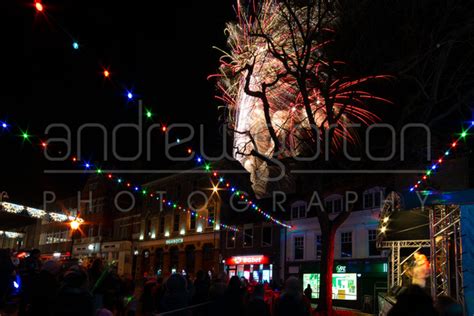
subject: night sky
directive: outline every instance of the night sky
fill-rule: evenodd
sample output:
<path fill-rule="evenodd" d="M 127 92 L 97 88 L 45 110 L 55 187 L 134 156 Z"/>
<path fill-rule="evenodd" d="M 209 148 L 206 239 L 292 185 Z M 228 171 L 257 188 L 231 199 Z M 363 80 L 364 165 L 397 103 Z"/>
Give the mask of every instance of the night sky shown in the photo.
<path fill-rule="evenodd" d="M 1 59 L 0 120 L 17 125 L 33 135 L 43 135 L 45 127 L 52 123 L 64 123 L 72 128 L 74 140 L 79 125 L 86 123 L 102 123 L 111 129 L 119 123 L 137 123 L 137 104 L 127 102 L 126 91 L 131 90 L 144 101 L 144 106 L 153 110 L 155 122 L 204 124 L 211 130 L 218 127 L 218 102 L 214 99 L 215 91 L 213 82 L 207 80 L 208 75 L 217 72 L 219 53 L 212 46 L 225 47 L 224 23 L 235 17 L 232 1 L 183 1 L 181 5 L 173 1 L 134 1 L 124 2 L 107 0 L 43 1 L 46 15 L 36 13 L 33 1 L 0 1 L 2 40 Z M 7 133 L 0 134 L 1 152 L 0 191 L 8 191 L 11 201 L 32 204 L 40 202 L 43 190 L 55 190 L 60 197 L 74 195 L 85 179 L 85 175 L 63 176 L 43 174 L 44 169 L 72 169 L 72 163 L 47 163 L 39 146 L 40 140 L 32 137 L 31 144 L 23 143 L 15 126 Z M 85 133 L 84 158 L 102 161 L 98 154 L 100 148 L 93 133 Z M 132 133 L 119 134 L 120 149 L 132 150 L 135 142 Z M 149 167 L 162 168 L 168 165 L 167 161 L 157 157 Z M 124 166 L 112 161 L 102 167 L 109 168 L 120 167 L 131 168 L 136 164 Z M 105 67 L 109 69 L 113 80 L 104 80 L 101 73 Z M 208 143 L 218 142 L 221 136 L 213 130 Z M 80 50 L 73 50 L 71 36 L 79 42 Z M 156 137 L 153 141 L 160 147 L 163 142 L 163 137 Z M 50 149 L 60 151 L 60 147 Z"/>

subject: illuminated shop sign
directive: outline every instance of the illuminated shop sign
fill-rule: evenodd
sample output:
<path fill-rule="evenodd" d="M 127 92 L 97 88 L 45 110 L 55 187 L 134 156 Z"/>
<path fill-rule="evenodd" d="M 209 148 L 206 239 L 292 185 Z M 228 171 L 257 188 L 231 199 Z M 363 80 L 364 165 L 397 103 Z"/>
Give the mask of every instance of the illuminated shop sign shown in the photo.
<path fill-rule="evenodd" d="M 178 238 L 174 239 L 169 239 L 165 241 L 166 245 L 170 245 L 179 244 L 184 242 L 183 238 Z"/>
<path fill-rule="evenodd" d="M 255 255 L 253 256 L 237 256 L 231 257 L 226 260 L 226 264 L 229 265 L 251 264 L 269 264 L 270 261 L 268 257 L 263 255 Z"/>

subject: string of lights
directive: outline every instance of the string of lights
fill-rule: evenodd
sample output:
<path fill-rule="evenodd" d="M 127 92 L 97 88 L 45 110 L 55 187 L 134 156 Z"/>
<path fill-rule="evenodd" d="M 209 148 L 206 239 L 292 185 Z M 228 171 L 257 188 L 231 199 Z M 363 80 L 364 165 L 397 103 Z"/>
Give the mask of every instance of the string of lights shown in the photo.
<path fill-rule="evenodd" d="M 36 144 L 36 139 L 37 137 L 39 147 L 47 151 L 48 145 L 48 141 L 46 141 L 29 133 L 28 130 L 23 130 L 18 127 L 19 135 L 24 143 L 25 142 Z M 240 195 L 241 200 L 245 201 L 254 210 L 268 220 L 282 226 L 290 228 L 292 227 L 285 224 L 264 211 L 251 201 L 248 200 L 244 195 Z M 142 191 L 143 195 L 147 196 L 146 190 L 141 188 L 143 186 L 133 184 L 120 177 L 113 176 L 112 174 L 108 174 L 107 178 L 125 186 L 134 192 Z M 81 163 L 85 170 L 99 174 L 104 174 L 103 169 L 97 164 L 87 161 L 80 161 L 74 156 L 70 159 L 75 163 Z M 38 14 L 43 14 L 50 17 L 47 13 L 46 6 L 39 0 L 35 0 L 34 5 Z M 70 33 L 60 26 L 61 30 L 72 40 L 72 48 L 78 51 L 81 47 L 80 43 L 71 36 Z M 110 69 L 105 67 L 102 71 L 103 79 L 112 80 Z M 9 122 L 1 121 L 0 124 L 4 131 L 11 130 L 13 126 Z M 127 90 L 123 93 L 127 98 L 130 101 L 134 100 L 134 96 L 133 91 Z M 153 112 L 147 108 L 144 112 L 144 116 L 150 120 L 153 116 Z M 209 171 L 217 177 L 217 172 L 210 170 L 210 164 L 205 164 L 206 171 Z M 233 185 L 230 189 L 230 183 L 227 183 L 227 187 L 233 192 L 238 191 Z M 191 155 L 194 151 L 190 148 L 186 148 L 186 152 Z M 167 131 L 166 125 L 163 125 L 161 131 L 166 134 Z M 203 163 L 202 159 L 198 157 L 196 162 Z M 217 187 L 224 177 L 219 177 L 221 181 L 218 182 Z M 115 84 L 116 87 L 121 85 Z M 179 143 L 179 139 L 177 139 L 177 143 Z"/>
<path fill-rule="evenodd" d="M 411 188 L 410 186 L 410 192 L 414 192 L 414 191 L 419 189 L 422 185 L 426 183 L 431 176 L 433 175 L 452 153 L 456 149 L 457 149 L 461 141 L 466 139 L 467 136 L 469 136 L 469 132 L 474 126 L 474 121 L 471 121 L 466 129 L 462 131 L 459 135 L 456 140 L 455 140 L 450 144 L 448 149 L 436 160 L 435 160 L 431 166 L 427 168 L 426 172 L 417 181 Z"/>
<path fill-rule="evenodd" d="M 173 200 L 162 199 L 162 204 L 169 207 L 173 209 L 177 209 L 184 212 L 189 214 L 197 219 L 199 219 L 203 220 L 209 224 L 212 224 L 215 230 L 219 230 L 221 228 L 237 232 L 240 230 L 238 228 L 234 226 L 230 226 L 222 223 L 218 223 L 220 222 L 214 218 L 207 218 L 203 216 L 198 214 L 198 211 L 192 210 L 188 208 L 184 207 L 178 203 L 171 201 Z M 202 232 L 202 227 L 198 227 L 196 232 Z"/>

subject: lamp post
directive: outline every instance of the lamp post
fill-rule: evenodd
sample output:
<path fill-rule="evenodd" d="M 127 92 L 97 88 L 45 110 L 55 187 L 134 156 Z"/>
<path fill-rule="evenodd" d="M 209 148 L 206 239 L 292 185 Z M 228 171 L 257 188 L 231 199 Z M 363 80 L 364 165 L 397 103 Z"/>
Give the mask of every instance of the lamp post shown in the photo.
<path fill-rule="evenodd" d="M 75 219 L 69 223 L 71 231 L 71 240 L 70 255 L 70 259 L 72 259 L 73 252 L 73 248 L 75 236 L 76 231 L 78 230 L 80 226 L 80 222 Z"/>

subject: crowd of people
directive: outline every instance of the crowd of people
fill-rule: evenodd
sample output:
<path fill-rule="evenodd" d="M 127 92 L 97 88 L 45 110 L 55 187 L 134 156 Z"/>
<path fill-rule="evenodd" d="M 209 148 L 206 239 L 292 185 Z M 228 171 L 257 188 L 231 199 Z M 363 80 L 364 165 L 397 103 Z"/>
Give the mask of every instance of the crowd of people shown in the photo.
<path fill-rule="evenodd" d="M 106 264 L 99 258 L 84 266 L 72 261 L 63 262 L 56 260 L 41 261 L 39 250 L 30 251 L 29 256 L 20 261 L 12 257 L 8 250 L 0 249 L 0 315 L 58 315 L 87 316 L 91 315 L 106 316 L 114 315 L 123 316 L 142 315 L 146 316 L 160 314 L 179 316 L 223 315 L 230 316 L 308 316 L 317 314 L 311 306 L 312 288 L 308 285 L 304 291 L 300 280 L 289 276 L 284 285 L 278 286 L 266 283 L 261 284 L 234 276 L 229 279 L 225 272 L 213 277 L 203 271 L 198 271 L 193 278 L 186 274 L 173 274 L 167 277 L 153 276 L 137 281 L 117 275 L 116 266 Z M 440 316 L 459 316 L 463 314 L 462 306 L 448 297 L 439 297 L 435 303 L 425 290 L 415 284 L 399 296 L 397 303 L 389 313 L 389 316 L 429 315 Z"/>
<path fill-rule="evenodd" d="M 150 315 L 165 313 L 172 315 L 224 315 L 275 316 L 286 315 L 309 316 L 311 312 L 310 300 L 304 296 L 299 280 L 295 278 L 288 279 L 282 292 L 269 284 L 260 284 L 235 276 L 229 279 L 225 273 L 212 277 L 203 271 L 198 271 L 193 278 L 188 274 L 173 274 L 165 278 L 158 276 L 151 276 L 137 281 L 117 275 L 116 266 L 105 264 L 99 257 L 87 265 L 71 261 L 48 260 L 42 262 L 39 250 L 32 250 L 26 258 L 17 261 L 8 250 L 1 249 L 0 254 L 0 313 L 15 315 L 97 315 L 102 316 L 117 315 L 121 316 Z"/>

